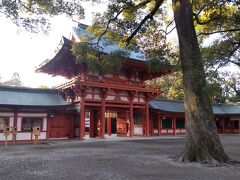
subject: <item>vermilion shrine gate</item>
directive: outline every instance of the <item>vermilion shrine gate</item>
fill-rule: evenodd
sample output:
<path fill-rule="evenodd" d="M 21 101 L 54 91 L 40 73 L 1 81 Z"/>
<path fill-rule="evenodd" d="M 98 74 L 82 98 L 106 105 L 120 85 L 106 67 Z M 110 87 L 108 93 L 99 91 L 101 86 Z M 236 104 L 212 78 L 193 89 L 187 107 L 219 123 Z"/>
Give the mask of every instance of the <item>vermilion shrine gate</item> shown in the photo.
<path fill-rule="evenodd" d="M 80 105 L 80 120 L 75 122 L 75 132 L 78 132 L 81 140 L 85 136 L 85 132 L 88 128 L 85 123 L 88 115 L 90 119 L 89 136 L 94 137 L 98 136 L 103 137 L 105 133 L 109 134 L 116 133 L 120 136 L 144 135 L 149 136 L 150 131 L 149 110 L 149 101 L 156 97 L 158 94 L 159 90 L 145 86 L 144 81 L 158 77 L 171 72 L 173 68 L 169 65 L 161 68 L 156 72 L 153 73 L 149 72 L 147 64 L 142 58 L 140 53 L 130 52 L 129 58 L 123 62 L 121 70 L 112 74 L 100 74 L 90 71 L 86 64 L 77 64 L 71 50 L 72 44 L 76 41 L 80 41 L 80 36 L 85 34 L 90 35 L 86 30 L 87 26 L 80 24 L 79 27 L 73 29 L 71 40 L 63 37 L 56 54 L 53 58 L 43 63 L 38 70 L 38 72 L 43 72 L 54 76 L 59 75 L 70 79 L 68 82 L 57 87 L 57 88 L 63 90 L 65 98 L 68 102 L 72 102 L 76 105 Z M 104 41 L 100 43 L 104 48 L 102 53 L 108 53 L 120 49 L 115 45 L 104 45 Z"/>

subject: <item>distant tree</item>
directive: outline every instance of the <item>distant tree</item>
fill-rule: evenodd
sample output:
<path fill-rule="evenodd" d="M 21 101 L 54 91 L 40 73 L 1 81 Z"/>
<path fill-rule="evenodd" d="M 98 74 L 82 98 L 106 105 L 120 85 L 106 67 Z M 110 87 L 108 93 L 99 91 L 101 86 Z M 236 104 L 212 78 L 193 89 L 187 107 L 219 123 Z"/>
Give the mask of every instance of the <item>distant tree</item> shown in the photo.
<path fill-rule="evenodd" d="M 6 86 L 21 87 L 23 86 L 23 83 L 21 82 L 19 74 L 16 72 L 15 72 L 12 77 L 12 79 L 2 83 L 2 84 Z"/>
<path fill-rule="evenodd" d="M 49 89 L 49 87 L 45 85 L 39 85 L 41 86 L 37 86 L 37 88 Z"/>

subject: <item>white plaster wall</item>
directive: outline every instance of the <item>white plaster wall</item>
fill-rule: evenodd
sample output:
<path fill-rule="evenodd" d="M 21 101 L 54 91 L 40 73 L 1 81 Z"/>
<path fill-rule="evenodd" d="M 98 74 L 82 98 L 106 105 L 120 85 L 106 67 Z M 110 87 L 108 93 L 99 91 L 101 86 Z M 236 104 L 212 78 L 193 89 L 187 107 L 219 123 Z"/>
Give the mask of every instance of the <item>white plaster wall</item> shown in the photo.
<path fill-rule="evenodd" d="M 99 95 L 94 95 L 94 99 L 101 99 Z"/>
<path fill-rule="evenodd" d="M 159 130 L 154 129 L 153 133 L 154 131 L 154 135 L 156 133 L 157 135 L 158 131 Z"/>
<path fill-rule="evenodd" d="M 17 131 L 21 131 L 22 118 L 20 117 L 18 117 L 17 120 Z"/>
<path fill-rule="evenodd" d="M 143 103 L 146 101 L 142 98 L 140 98 L 140 102 L 144 102 Z"/>
<path fill-rule="evenodd" d="M 0 133 L 0 141 L 5 141 L 5 135 L 4 137 L 3 133 Z M 10 140 L 12 140 L 12 135 L 8 136 L 7 138 L 8 142 Z"/>
<path fill-rule="evenodd" d="M 33 133 L 29 132 L 18 132 L 17 135 L 17 140 L 31 140 L 31 134 Z"/>
<path fill-rule="evenodd" d="M 115 98 L 115 96 L 108 96 L 107 95 L 106 100 L 114 100 Z"/>
<path fill-rule="evenodd" d="M 43 118 L 43 131 L 46 131 L 47 129 L 47 118 L 45 118 L 47 117 Z"/>
<path fill-rule="evenodd" d="M 142 127 L 134 127 L 134 135 L 142 135 Z"/>
<path fill-rule="evenodd" d="M 0 116 L 7 117 L 14 116 L 14 113 L 8 112 L 0 112 Z"/>
<path fill-rule="evenodd" d="M 128 102 L 129 101 L 127 97 L 121 97 L 121 101 L 125 101 Z"/>
<path fill-rule="evenodd" d="M 46 132 L 40 132 L 40 136 L 38 136 L 38 139 L 41 140 L 46 139 L 47 135 L 46 136 Z M 33 133 L 32 135 L 32 140 L 36 139 L 35 138 L 35 135 Z"/>
<path fill-rule="evenodd" d="M 133 101 L 134 102 L 138 102 L 138 98 L 134 98 Z"/>
<path fill-rule="evenodd" d="M 12 127 L 14 126 L 14 117 L 10 117 L 9 120 L 9 126 Z"/>
<path fill-rule="evenodd" d="M 88 99 L 92 99 L 92 94 L 87 94 L 85 98 Z"/>
<path fill-rule="evenodd" d="M 173 133 L 173 130 L 168 130 L 168 133 Z"/>

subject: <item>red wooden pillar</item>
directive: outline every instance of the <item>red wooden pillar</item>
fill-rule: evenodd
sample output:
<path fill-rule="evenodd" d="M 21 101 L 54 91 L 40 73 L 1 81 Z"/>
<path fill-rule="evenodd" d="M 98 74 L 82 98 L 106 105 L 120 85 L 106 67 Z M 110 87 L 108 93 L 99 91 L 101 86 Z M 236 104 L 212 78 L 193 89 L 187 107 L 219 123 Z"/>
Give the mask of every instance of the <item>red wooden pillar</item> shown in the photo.
<path fill-rule="evenodd" d="M 105 106 L 105 101 L 106 91 L 107 91 L 106 89 L 102 89 L 102 101 L 101 108 L 100 123 L 100 137 L 103 138 L 104 138 L 105 132 L 105 111 L 106 113 Z"/>
<path fill-rule="evenodd" d="M 85 106 L 84 108 L 85 104 L 84 101 L 84 97 L 81 97 L 80 102 L 80 123 L 79 132 L 79 136 L 80 140 L 83 140 L 85 135 Z"/>
<path fill-rule="evenodd" d="M 161 135 L 161 118 L 160 113 L 157 114 L 158 122 L 158 136 Z"/>
<path fill-rule="evenodd" d="M 133 109 L 133 98 L 130 98 L 130 102 L 129 115 L 130 128 L 130 132 L 129 136 L 132 137 L 133 137 L 134 133 L 134 124 Z"/>
<path fill-rule="evenodd" d="M 149 112 L 149 136 L 152 136 L 153 134 L 153 128 L 152 126 L 153 122 L 152 124 L 153 119 L 152 121 L 152 116 Z"/>
<path fill-rule="evenodd" d="M 49 113 L 48 111 L 47 118 L 47 125 L 46 129 L 47 133 L 46 131 L 47 135 L 47 140 L 49 140 L 50 136 L 49 138 L 50 132 L 50 119 L 52 119 L 49 114 Z M 14 114 L 14 125 L 16 128 L 15 123 L 15 111 Z M 17 125 L 17 124 L 16 123 L 16 125 Z"/>
<path fill-rule="evenodd" d="M 225 131 L 225 121 L 224 117 L 221 117 L 222 128 L 222 132 L 224 135 Z"/>
<path fill-rule="evenodd" d="M 145 115 L 146 117 L 145 113 L 146 114 L 145 110 L 143 108 L 142 114 L 143 112 L 143 114 L 142 118 L 143 116 L 142 121 L 142 136 L 145 136 L 146 132 L 146 127 L 145 129 L 146 125 L 146 120 Z"/>
<path fill-rule="evenodd" d="M 105 102 L 103 99 L 101 109 L 100 124 L 100 137 L 103 138 L 104 138 L 105 132 Z"/>
<path fill-rule="evenodd" d="M 149 118 L 149 106 L 147 101 L 145 111 L 145 115 L 146 129 L 146 134 L 145 132 L 146 136 L 149 136 L 149 129 L 150 131 L 149 127 L 150 129 Z"/>
<path fill-rule="evenodd" d="M 94 110 L 90 111 L 90 134 L 89 132 L 90 137 L 95 137 L 95 122 L 94 118 L 95 120 L 94 115 L 94 111 L 92 111 Z"/>
<path fill-rule="evenodd" d="M 14 113 L 14 122 L 13 126 L 16 127 L 17 127 L 17 110 L 15 110 Z"/>
<path fill-rule="evenodd" d="M 111 133 L 111 117 L 108 117 L 107 122 L 107 126 L 108 130 L 107 128 L 107 133 L 110 137 Z"/>
<path fill-rule="evenodd" d="M 174 114 L 173 117 L 173 134 L 176 135 L 176 118 Z"/>

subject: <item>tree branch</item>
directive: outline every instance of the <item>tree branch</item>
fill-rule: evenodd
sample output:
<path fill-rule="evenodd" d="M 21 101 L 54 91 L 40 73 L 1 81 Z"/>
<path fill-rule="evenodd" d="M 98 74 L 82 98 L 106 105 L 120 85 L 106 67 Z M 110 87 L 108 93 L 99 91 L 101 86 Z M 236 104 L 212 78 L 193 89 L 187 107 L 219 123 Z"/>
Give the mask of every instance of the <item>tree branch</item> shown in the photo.
<path fill-rule="evenodd" d="M 127 39 L 126 42 L 127 40 L 127 44 L 128 46 L 131 40 L 132 40 L 142 27 L 147 20 L 152 19 L 153 19 L 153 17 L 156 13 L 159 8 L 163 2 L 165 0 L 160 0 L 158 1 L 157 1 L 155 6 L 151 12 L 143 18 L 141 22 L 140 22 L 138 26 L 133 32 Z"/>
<path fill-rule="evenodd" d="M 198 34 L 197 36 L 204 35 L 209 35 L 214 34 L 227 32 L 231 32 L 240 31 L 240 28 L 236 28 L 234 29 L 221 30 L 217 31 L 209 32 L 204 33 L 204 32 Z"/>
<path fill-rule="evenodd" d="M 104 31 L 99 37 L 96 43 L 93 44 L 96 44 L 98 47 L 103 48 L 99 46 L 99 43 L 102 38 L 107 32 L 108 28 L 109 30 L 109 24 L 110 26 L 111 22 L 115 21 L 118 17 L 123 11 L 124 10 L 126 9 L 124 8 L 122 8 L 114 17 L 108 20 L 107 25 Z M 144 1 L 136 5 L 134 8 L 139 8 L 151 2 L 152 1 L 154 0 L 147 0 L 145 1 Z"/>
<path fill-rule="evenodd" d="M 118 17 L 123 11 L 123 9 L 121 9 L 113 18 L 109 19 L 106 27 L 104 31 L 99 37 L 97 42 L 95 43 L 98 45 L 101 39 L 107 32 L 107 31 L 109 28 L 110 23 L 116 20 Z"/>

